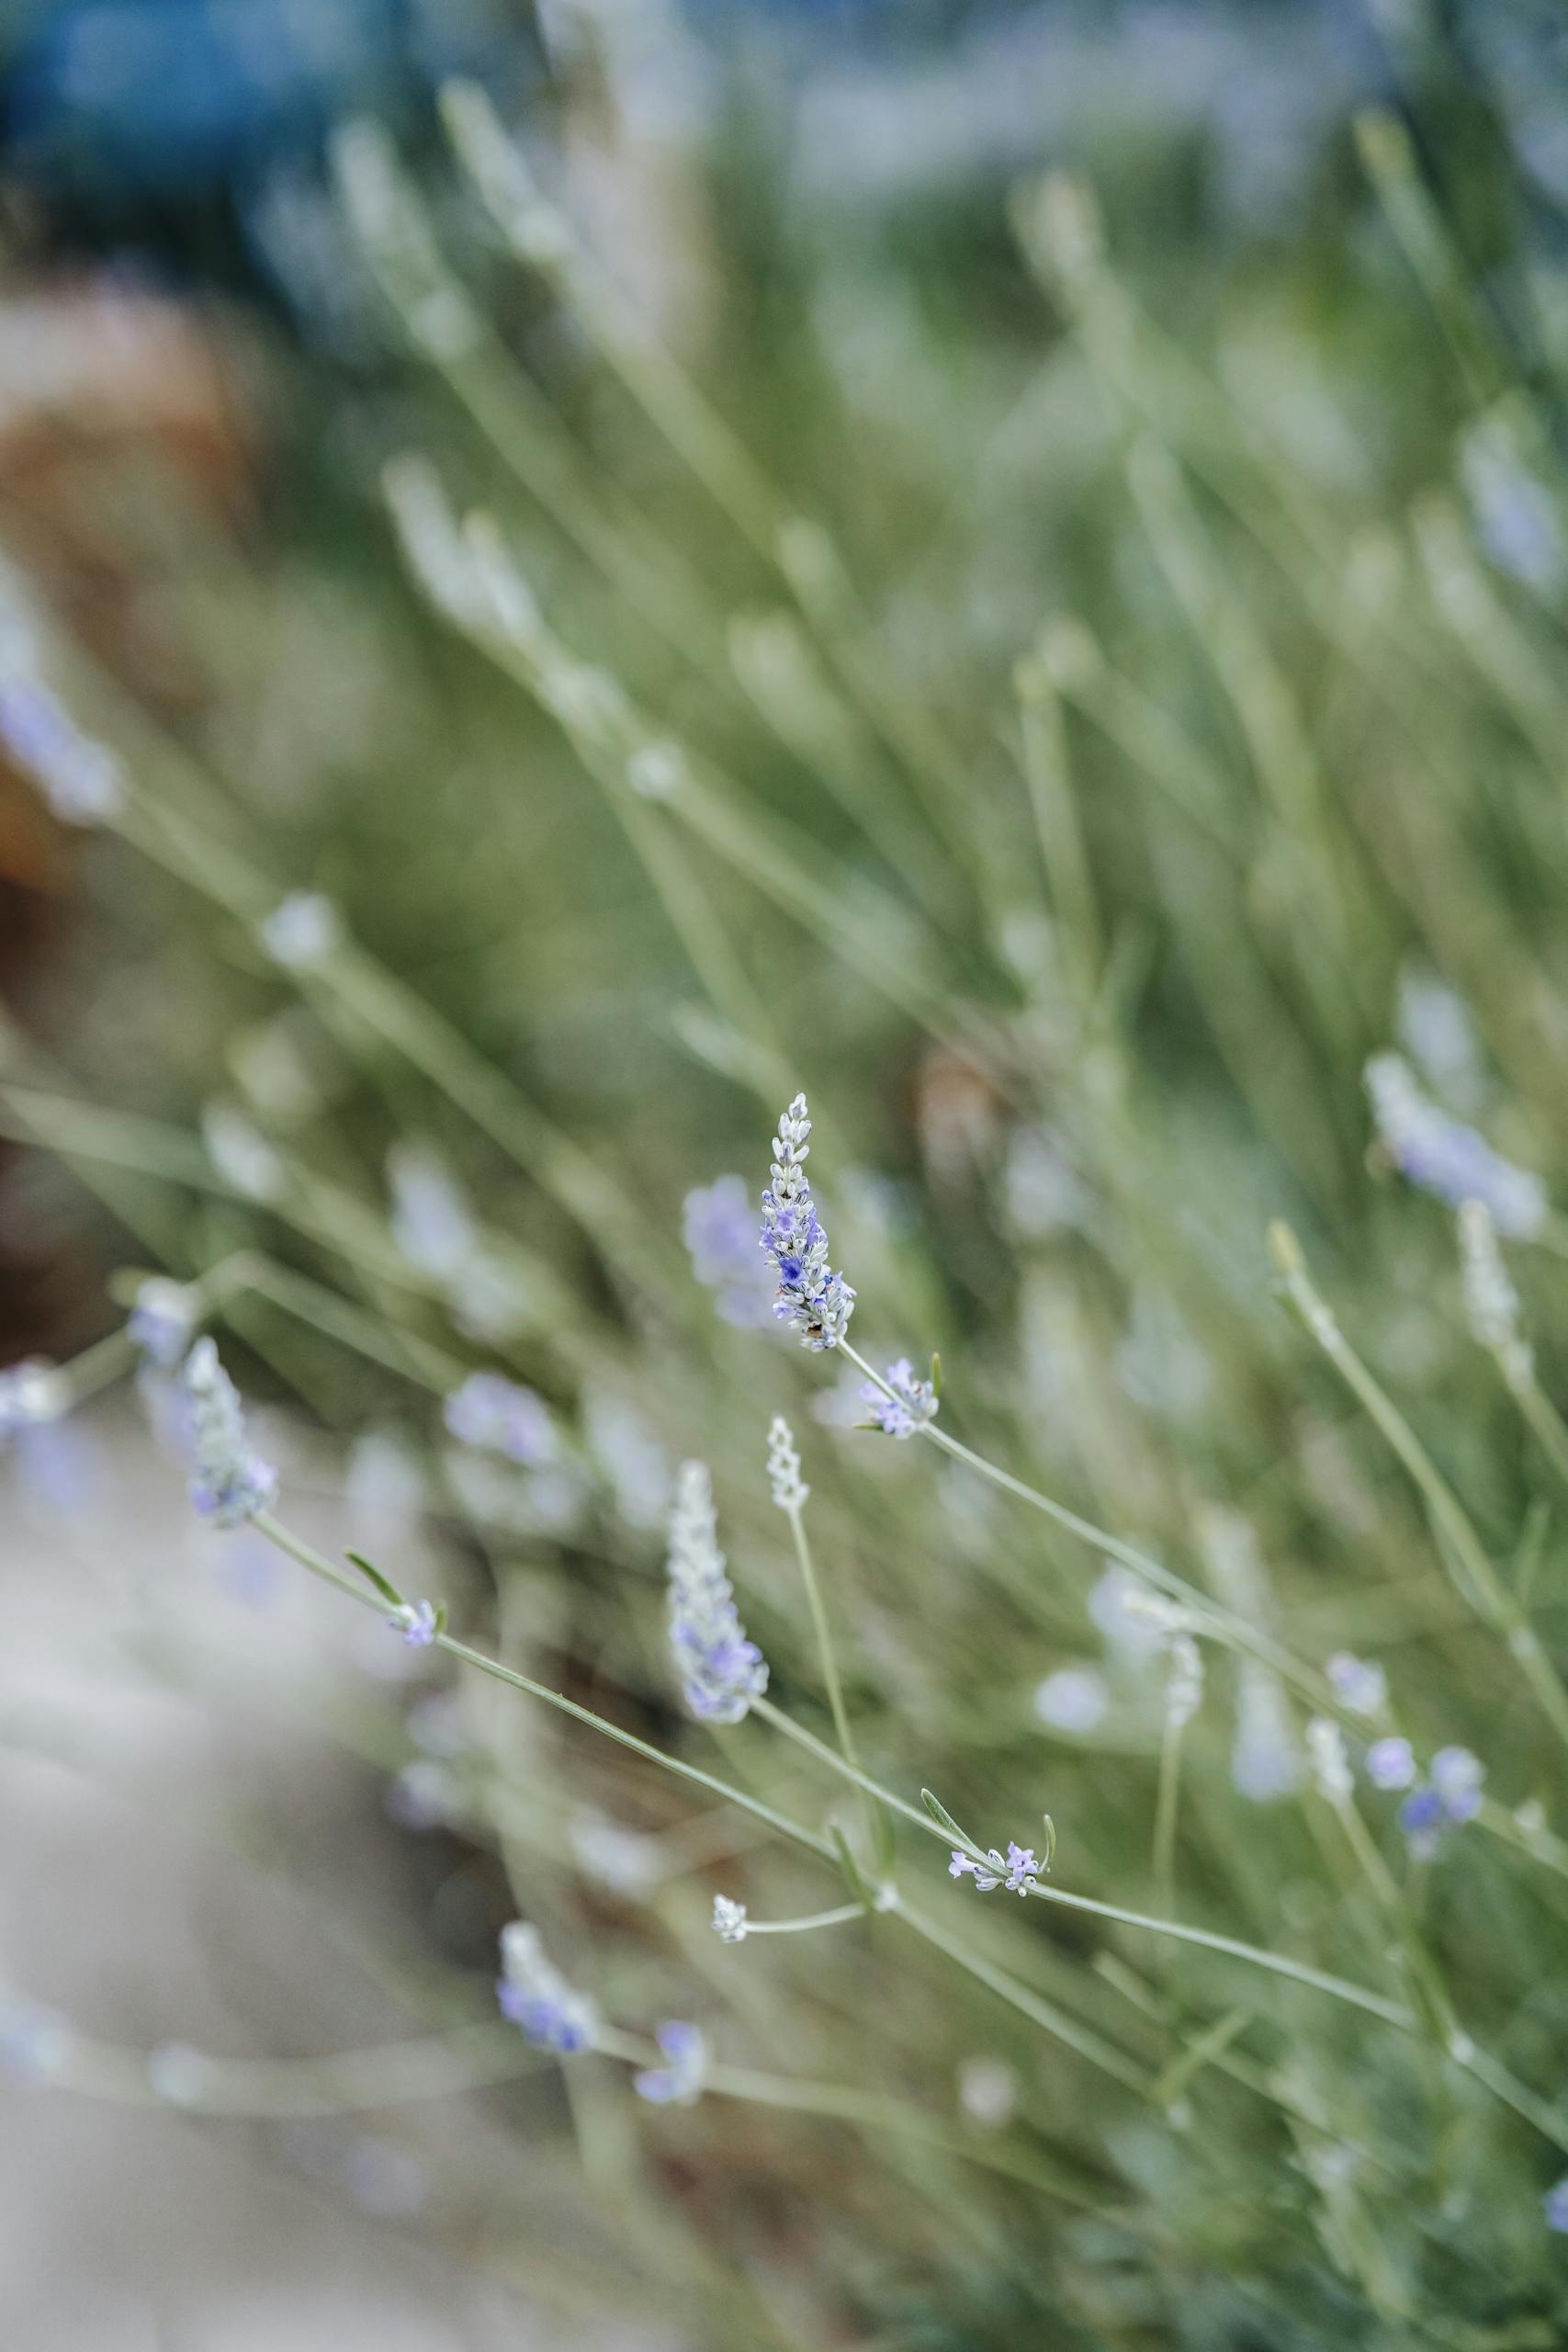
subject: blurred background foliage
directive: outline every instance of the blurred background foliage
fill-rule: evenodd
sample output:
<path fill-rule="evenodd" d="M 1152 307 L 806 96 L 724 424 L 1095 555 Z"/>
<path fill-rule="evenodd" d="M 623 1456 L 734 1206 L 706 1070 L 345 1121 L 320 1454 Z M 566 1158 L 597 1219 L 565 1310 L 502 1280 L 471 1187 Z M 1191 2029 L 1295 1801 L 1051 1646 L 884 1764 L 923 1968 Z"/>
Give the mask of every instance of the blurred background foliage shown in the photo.
<path fill-rule="evenodd" d="M 670 1706 L 660 1639 L 660 1466 L 689 1452 L 712 1462 L 732 1568 L 782 1702 L 817 1719 L 808 1627 L 761 1475 L 770 1410 L 805 1430 L 816 1533 L 867 1758 L 904 1790 L 928 1782 L 989 1842 L 1053 1812 L 1065 1884 L 1148 1907 L 1160 1709 L 1147 1663 L 1085 1607 L 1100 1567 L 961 1475 L 814 1421 L 823 1367 L 717 1317 L 681 1245 L 683 1196 L 730 1170 L 757 1191 L 776 1108 L 803 1084 L 820 1124 L 814 1170 L 867 1347 L 942 1354 L 954 1432 L 1185 1571 L 1310 1660 L 1349 1646 L 1382 1659 L 1417 1746 L 1472 1745 L 1503 1804 L 1551 1799 L 1562 1762 L 1452 1593 L 1409 1480 L 1271 1295 L 1262 1237 L 1281 1215 L 1503 1561 L 1534 1528 L 1533 1619 L 1550 1647 L 1565 1631 L 1556 1476 L 1461 1322 L 1450 1221 L 1369 1159 L 1362 1063 L 1397 1039 L 1455 1112 L 1548 1178 L 1562 1161 L 1567 124 L 1561 17 L 1548 6 L 849 7 L 199 6 L 107 1 L 16 11 L 4 38 L 6 314 L 0 368 L 0 529 L 62 632 L 81 715 L 126 756 L 139 797 L 121 842 L 54 827 L 16 775 L 4 785 L 7 1337 L 60 1353 L 107 1328 L 103 1273 L 132 1255 L 191 1274 L 253 1243 L 343 1303 L 371 1356 L 256 1298 L 231 1308 L 251 1384 L 412 1466 L 505 1656 L 703 1760 Z M 494 1928 L 517 1901 L 616 2014 L 701 2013 L 732 2060 L 866 2084 L 1016 2137 L 1077 2180 L 1087 2214 L 915 2150 L 715 2102 L 629 2134 L 618 2085 L 526 2122 L 580 2133 L 590 2195 L 637 2217 L 619 2260 L 698 2340 L 910 2345 L 1551 2346 L 1568 2321 L 1560 2259 L 1539 2220 L 1551 2146 L 1423 2052 L 1294 1992 L 1028 1917 L 964 1919 L 987 1948 L 1155 2073 L 1226 2018 L 1256 2081 L 1212 2066 L 1140 2103 L 872 1924 L 730 1953 L 703 1924 L 716 1883 L 776 1913 L 830 1900 L 784 1856 L 599 1869 L 604 1821 L 681 1843 L 683 1797 L 488 1698 L 445 1758 L 422 1931 L 448 2001 L 481 1996 Z M 1220 1657 L 1184 1761 L 1176 1866 L 1181 1914 L 1366 1978 L 1386 1965 L 1387 1925 L 1293 1765 L 1266 1804 L 1236 1787 L 1239 1692 Z M 1479 1836 L 1405 1890 L 1474 2035 L 1551 2100 L 1568 2018 L 1560 1878 Z M 493 1362 L 537 1387 L 575 1436 L 569 1491 L 477 1475 L 439 1443 L 440 1389 Z M 299 889 L 326 892 L 361 949 L 324 974 L 279 972 L 254 924 Z M 409 1246 L 410 1190 L 435 1154 L 485 1233 L 457 1274 Z M 832 1792 L 753 1726 L 726 1738 L 727 1770 L 809 1813 Z M 1560 1376 L 1561 1251 L 1518 1264 L 1547 1388 Z M 1077 1666 L 1108 1678 L 1104 1715 L 1077 1730 L 1034 1704 L 1043 1677 Z M 474 100 L 437 103 L 452 74 L 479 78 L 546 198 L 514 185 Z M 378 1767 L 430 1761 L 390 1698 L 359 1735 Z M 453 1845 L 494 1858 L 452 1896 Z"/>

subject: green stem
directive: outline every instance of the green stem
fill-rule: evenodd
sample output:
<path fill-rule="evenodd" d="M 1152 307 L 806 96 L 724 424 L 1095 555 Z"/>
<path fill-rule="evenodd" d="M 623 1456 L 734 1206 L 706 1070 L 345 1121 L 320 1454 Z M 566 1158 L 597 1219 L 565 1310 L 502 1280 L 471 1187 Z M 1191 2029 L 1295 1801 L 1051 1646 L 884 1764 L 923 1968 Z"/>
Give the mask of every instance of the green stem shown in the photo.
<path fill-rule="evenodd" d="M 781 1835 L 836 1867 L 837 1858 L 830 1841 L 758 1800 L 626 1731 L 559 1693 L 443 1632 L 435 1636 L 435 1645 L 466 1665 L 533 1697 L 589 1727 L 669 1772 L 747 1812 Z M 388 1604 L 372 1590 L 294 1534 L 267 1511 L 258 1512 L 252 1522 L 257 1532 L 314 1575 L 360 1604 L 386 1615 Z"/>
<path fill-rule="evenodd" d="M 1269 1248 L 1287 1294 L 1304 1327 L 1362 1406 L 1416 1484 L 1436 1537 L 1440 1558 L 1476 1614 L 1504 1636 L 1542 1712 L 1559 1736 L 1568 1746 L 1568 1695 L 1533 1631 L 1495 1571 L 1466 1511 L 1397 1408 L 1347 1341 L 1333 1313 L 1313 1283 L 1294 1234 L 1280 1222 L 1270 1227 Z"/>

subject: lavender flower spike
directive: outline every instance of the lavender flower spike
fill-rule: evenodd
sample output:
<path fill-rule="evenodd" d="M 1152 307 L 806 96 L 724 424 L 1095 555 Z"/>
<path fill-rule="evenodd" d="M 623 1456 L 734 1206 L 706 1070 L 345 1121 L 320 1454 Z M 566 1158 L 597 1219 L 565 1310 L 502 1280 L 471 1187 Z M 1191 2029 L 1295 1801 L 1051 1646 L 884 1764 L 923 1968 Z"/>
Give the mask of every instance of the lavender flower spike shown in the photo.
<path fill-rule="evenodd" d="M 760 1649 L 744 1635 L 718 1544 L 709 1475 L 704 1464 L 692 1460 L 680 1467 L 670 1523 L 668 1564 L 670 1638 L 688 1706 L 702 1720 L 728 1724 L 739 1723 L 768 1687 L 768 1669 Z"/>
<path fill-rule="evenodd" d="M 1471 1198 L 1483 1202 L 1499 1234 L 1527 1239 L 1540 1235 L 1550 1208 L 1547 1192 L 1540 1177 L 1504 1159 L 1473 1129 L 1451 1118 L 1423 1092 L 1409 1066 L 1400 1055 L 1384 1053 L 1367 1064 L 1365 1080 L 1380 1140 L 1389 1157 L 1406 1180 L 1456 1207 Z"/>
<path fill-rule="evenodd" d="M 237 1527 L 270 1507 L 277 1493 L 277 1473 L 247 1445 L 239 1394 L 220 1364 L 213 1340 L 204 1336 L 190 1349 L 181 1374 L 182 1386 L 189 1407 L 193 1469 L 188 1490 L 196 1510 L 221 1528 Z"/>
<path fill-rule="evenodd" d="M 874 1383 L 863 1384 L 860 1394 L 875 1425 L 893 1439 L 908 1440 L 934 1419 L 940 1407 L 932 1383 L 916 1378 L 910 1361 L 905 1357 L 888 1366 L 883 1377 L 894 1394 L 890 1396 Z"/>
<path fill-rule="evenodd" d="M 804 1094 L 797 1094 L 781 1119 L 773 1148 L 772 1182 L 763 1194 L 761 1246 L 775 1268 L 778 1284 L 773 1309 L 777 1317 L 800 1330 L 803 1344 L 816 1351 L 835 1347 L 845 1335 L 856 1295 L 840 1273 L 828 1269 L 828 1237 L 819 1221 L 804 1168 L 811 1128 Z"/>
<path fill-rule="evenodd" d="M 516 1920 L 502 1930 L 502 1975 L 497 1987 L 499 2003 L 504 2018 L 520 2028 L 527 2041 L 536 2045 L 569 2054 L 592 2046 L 599 2029 L 598 2010 L 591 1999 L 574 1990 L 546 1955 L 536 1928 Z"/>
<path fill-rule="evenodd" d="M 433 1645 L 438 1629 L 439 1616 L 435 1606 L 426 1598 L 413 1603 L 404 1605 L 386 1621 L 390 1628 L 400 1633 L 408 1646 L 423 1647 Z"/>

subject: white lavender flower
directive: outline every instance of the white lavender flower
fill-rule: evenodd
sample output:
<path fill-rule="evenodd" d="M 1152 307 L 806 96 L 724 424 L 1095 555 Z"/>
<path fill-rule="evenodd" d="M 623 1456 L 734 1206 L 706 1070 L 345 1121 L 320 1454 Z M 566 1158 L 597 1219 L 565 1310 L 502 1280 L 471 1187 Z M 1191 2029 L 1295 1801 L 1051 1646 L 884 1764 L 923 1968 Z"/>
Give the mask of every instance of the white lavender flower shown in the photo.
<path fill-rule="evenodd" d="M 1306 1740 L 1314 1778 L 1321 1793 L 1333 1804 L 1339 1805 L 1353 1794 L 1354 1782 L 1342 1734 L 1337 1724 L 1327 1717 L 1314 1717 L 1306 1725 Z"/>
<path fill-rule="evenodd" d="M 139 1285 L 127 1327 L 130 1340 L 147 1362 L 163 1370 L 174 1369 L 186 1351 L 197 1317 L 197 1302 L 187 1286 L 164 1277 L 152 1277 Z"/>
<path fill-rule="evenodd" d="M 772 1319 L 773 1288 L 767 1270 L 757 1258 L 755 1219 L 746 1179 L 738 1174 L 724 1174 L 708 1186 L 694 1188 L 685 1195 L 682 1210 L 682 1236 L 696 1280 L 716 1294 L 716 1309 L 723 1320 L 740 1329 L 764 1329 Z"/>
<path fill-rule="evenodd" d="M 744 1940 L 749 1931 L 747 1905 L 722 1894 L 714 1896 L 712 1926 L 721 1941 L 737 1944 Z"/>
<path fill-rule="evenodd" d="M 277 1473 L 247 1445 L 240 1396 L 220 1363 L 214 1341 L 206 1336 L 197 1340 L 185 1361 L 181 1379 L 189 1411 L 189 1432 L 193 1466 L 188 1490 L 196 1510 L 220 1528 L 237 1527 L 270 1507 L 277 1492 Z"/>
<path fill-rule="evenodd" d="M 1473 1198 L 1461 1203 L 1458 1215 L 1465 1313 L 1472 1336 L 1496 1357 L 1508 1385 L 1517 1390 L 1529 1386 L 1533 1375 L 1533 1351 L 1518 1332 L 1519 1299 L 1504 1264 L 1494 1217 L 1483 1199 Z"/>
<path fill-rule="evenodd" d="M 124 803 L 124 778 L 116 754 L 83 733 L 54 693 L 35 677 L 14 674 L 0 679 L 0 745 L 34 780 L 53 813 L 64 822 L 85 828 L 106 822 L 118 814 Z"/>
<path fill-rule="evenodd" d="M 502 1974 L 496 1989 L 502 2016 L 518 2026 L 531 2044 L 567 2053 L 592 2047 L 599 2030 L 599 2014 L 592 1999 L 572 1988 L 546 1955 L 536 1928 L 516 1920 L 502 1930 Z"/>
<path fill-rule="evenodd" d="M 1523 1238 L 1536 1238 L 1543 1228 L 1550 1207 L 1546 1189 L 1540 1177 L 1505 1159 L 1473 1129 L 1450 1117 L 1423 1092 L 1407 1062 L 1399 1055 L 1384 1053 L 1369 1062 L 1364 1075 L 1380 1141 L 1401 1173 L 1410 1182 L 1456 1207 L 1471 1198 L 1484 1203 L 1499 1233 Z"/>
<path fill-rule="evenodd" d="M 1377 1740 L 1368 1749 L 1366 1759 L 1367 1776 L 1375 1787 L 1386 1791 L 1409 1789 L 1416 1776 L 1416 1759 L 1410 1741 L 1403 1736 L 1391 1736 Z"/>
<path fill-rule="evenodd" d="M 444 1401 L 444 1419 L 448 1431 L 463 1444 L 501 1454 L 523 1466 L 536 1467 L 555 1460 L 558 1446 L 553 1422 L 546 1406 L 534 1391 L 494 1373 L 478 1373 L 470 1375 Z"/>
<path fill-rule="evenodd" d="M 1005 1856 L 996 1849 L 987 1849 L 988 1870 L 982 1862 L 957 1849 L 952 1850 L 948 1874 L 955 1879 L 971 1875 L 977 1891 L 987 1892 L 1002 1887 L 1024 1898 L 1032 1892 L 1043 1868 L 1034 1851 L 1010 1841 Z"/>
<path fill-rule="evenodd" d="M 644 2070 L 634 2075 L 634 2087 L 640 2098 L 653 2104 L 691 2105 L 702 2093 L 707 2071 L 708 2055 L 705 2039 L 694 2023 L 672 2019 L 655 2028 L 655 2038 L 667 2063 L 661 2067 Z"/>
<path fill-rule="evenodd" d="M 1481 1807 L 1484 1769 L 1473 1753 L 1459 1746 L 1446 1746 L 1432 1758 L 1428 1770 L 1430 1781 L 1441 1800 L 1449 1821 L 1458 1824 L 1472 1819 Z"/>
<path fill-rule="evenodd" d="M 1368 1718 L 1382 1714 L 1387 1701 L 1387 1679 L 1382 1667 L 1348 1653 L 1337 1653 L 1326 1660 L 1325 1673 L 1330 1684 L 1348 1712 Z"/>
<path fill-rule="evenodd" d="M 770 1426 L 767 1466 L 773 1501 L 777 1508 L 787 1512 L 799 1511 L 808 1498 L 810 1490 L 802 1480 L 800 1457 L 788 1425 L 782 1416 L 775 1415 Z"/>
<path fill-rule="evenodd" d="M 863 1384 L 859 1394 L 875 1425 L 893 1439 L 907 1440 L 935 1419 L 940 1405 L 932 1383 L 916 1378 L 910 1360 L 904 1357 L 887 1367 L 883 1379 L 894 1393 L 890 1396 L 873 1382 Z"/>
<path fill-rule="evenodd" d="M 760 1649 L 744 1635 L 718 1544 L 710 1479 L 705 1464 L 690 1460 L 680 1467 L 670 1521 L 668 1562 L 670 1639 L 687 1705 L 702 1720 L 725 1724 L 739 1723 L 768 1686 L 768 1669 Z"/>
<path fill-rule="evenodd" d="M 804 1094 L 798 1093 L 781 1118 L 773 1148 L 772 1182 L 762 1196 L 763 1221 L 760 1245 L 773 1265 L 777 1278 L 773 1314 L 801 1332 L 803 1344 L 815 1351 L 834 1348 L 845 1335 L 857 1295 L 839 1272 L 829 1270 L 827 1235 L 819 1221 L 804 1169 L 811 1126 Z"/>
<path fill-rule="evenodd" d="M 343 924 L 333 902 L 320 892 L 294 892 L 286 897 L 258 927 L 259 941 L 272 960 L 288 970 L 308 970 L 320 964 L 341 943 Z"/>

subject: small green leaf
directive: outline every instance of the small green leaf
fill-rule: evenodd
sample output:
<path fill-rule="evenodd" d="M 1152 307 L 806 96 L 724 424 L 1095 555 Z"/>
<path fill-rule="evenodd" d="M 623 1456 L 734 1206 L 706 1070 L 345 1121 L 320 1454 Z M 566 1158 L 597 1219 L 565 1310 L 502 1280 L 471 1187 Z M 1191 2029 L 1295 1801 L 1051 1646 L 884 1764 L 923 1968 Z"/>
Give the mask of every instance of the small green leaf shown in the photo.
<path fill-rule="evenodd" d="M 1043 1869 L 1049 1870 L 1055 1850 L 1056 1836 L 1053 1820 L 1049 1814 L 1043 1814 L 1042 1818 L 1044 1830 L 1044 1846 L 1042 1862 Z"/>
<path fill-rule="evenodd" d="M 942 1391 L 942 1366 L 940 1354 L 933 1351 L 931 1360 L 931 1384 L 934 1396 L 940 1398 Z"/>
<path fill-rule="evenodd" d="M 930 1790 L 922 1789 L 920 1792 L 922 1805 L 931 1819 L 961 1847 L 969 1851 L 978 1851 L 971 1838 L 960 1827 Z"/>
<path fill-rule="evenodd" d="M 356 1552 L 349 1551 L 344 1555 L 367 1578 L 380 1596 L 393 1607 L 400 1609 L 406 1605 L 400 1593 L 368 1560 Z"/>

